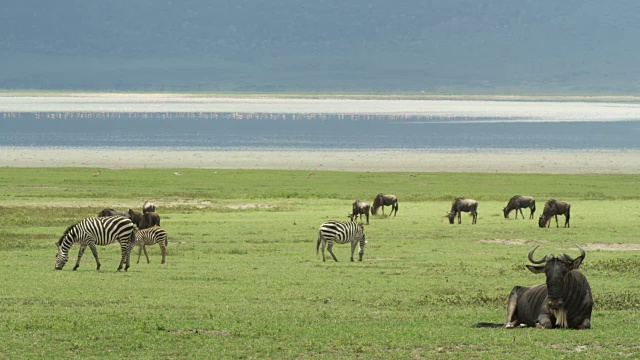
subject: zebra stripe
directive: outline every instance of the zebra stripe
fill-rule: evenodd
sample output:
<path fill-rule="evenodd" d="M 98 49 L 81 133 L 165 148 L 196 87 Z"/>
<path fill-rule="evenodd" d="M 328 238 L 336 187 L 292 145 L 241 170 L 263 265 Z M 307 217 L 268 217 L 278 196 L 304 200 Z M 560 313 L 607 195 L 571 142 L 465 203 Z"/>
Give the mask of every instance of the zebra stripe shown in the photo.
<path fill-rule="evenodd" d="M 335 261 L 338 261 L 332 250 L 333 244 L 335 242 L 340 244 L 351 243 L 351 261 L 354 261 L 353 257 L 357 243 L 359 246 L 359 261 L 362 261 L 365 249 L 366 240 L 365 239 L 364 228 L 362 225 L 351 222 L 329 221 L 322 224 L 319 228 L 317 247 L 317 253 L 322 243 L 322 258 L 325 262 L 325 245 Z"/>
<path fill-rule="evenodd" d="M 99 260 L 96 245 L 107 245 L 115 241 L 120 242 L 121 254 L 121 261 L 117 270 L 120 271 L 124 265 L 126 272 L 130 266 L 130 252 L 132 247 L 135 242 L 134 226 L 132 222 L 129 218 L 122 216 L 110 216 L 106 217 L 86 218 L 68 228 L 57 243 L 57 249 L 55 270 L 61 270 L 68 260 L 68 256 L 69 250 L 74 243 L 80 243 L 80 248 L 76 263 L 73 270 L 75 270 L 79 267 L 82 256 L 87 246 L 91 249 L 97 265 L 97 270 L 100 270 L 101 264 Z"/>
<path fill-rule="evenodd" d="M 154 227 L 144 229 L 136 231 L 136 245 L 139 246 L 139 250 L 137 264 L 140 261 L 141 253 L 143 250 L 147 260 L 148 265 L 151 262 L 147 253 L 146 246 L 149 245 L 159 244 L 162 254 L 162 259 L 161 264 L 165 264 L 166 252 L 166 248 L 168 244 L 168 240 L 167 235 L 164 229 L 155 225 Z"/>

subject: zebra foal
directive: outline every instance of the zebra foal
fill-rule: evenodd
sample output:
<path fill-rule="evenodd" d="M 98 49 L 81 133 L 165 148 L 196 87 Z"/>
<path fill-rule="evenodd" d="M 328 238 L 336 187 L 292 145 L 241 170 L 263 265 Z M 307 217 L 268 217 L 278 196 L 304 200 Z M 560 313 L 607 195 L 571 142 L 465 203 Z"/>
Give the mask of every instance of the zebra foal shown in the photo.
<path fill-rule="evenodd" d="M 99 260 L 96 245 L 107 245 L 115 241 L 119 242 L 121 250 L 121 261 L 117 270 L 120 271 L 124 265 L 126 272 L 130 266 L 130 254 L 131 248 L 135 241 L 134 226 L 132 222 L 129 218 L 121 216 L 110 216 L 106 217 L 86 218 L 68 228 L 56 244 L 57 248 L 55 270 L 62 270 L 68 259 L 68 254 L 69 250 L 74 243 L 79 243 L 80 247 L 76 263 L 73 269 L 74 271 L 80 266 L 80 262 L 87 245 L 91 249 L 97 265 L 97 270 L 100 270 L 101 264 Z"/>
<path fill-rule="evenodd" d="M 150 261 L 146 248 L 147 245 L 152 245 L 157 244 L 160 246 L 162 254 L 162 259 L 161 264 L 165 264 L 166 253 L 166 249 L 168 242 L 167 234 L 164 229 L 158 226 L 153 227 L 144 229 L 136 231 L 136 245 L 139 246 L 138 257 L 137 263 L 139 263 L 142 251 L 144 251 L 148 265 Z"/>
<path fill-rule="evenodd" d="M 319 228 L 317 247 L 317 254 L 322 245 L 322 260 L 325 261 L 325 246 L 335 261 L 338 261 L 332 250 L 334 242 L 341 244 L 351 243 L 351 260 L 353 263 L 354 259 L 355 246 L 359 244 L 359 261 L 362 261 L 365 249 L 366 239 L 365 241 L 364 227 L 360 224 L 358 224 L 351 222 L 329 221 L 322 224 Z"/>

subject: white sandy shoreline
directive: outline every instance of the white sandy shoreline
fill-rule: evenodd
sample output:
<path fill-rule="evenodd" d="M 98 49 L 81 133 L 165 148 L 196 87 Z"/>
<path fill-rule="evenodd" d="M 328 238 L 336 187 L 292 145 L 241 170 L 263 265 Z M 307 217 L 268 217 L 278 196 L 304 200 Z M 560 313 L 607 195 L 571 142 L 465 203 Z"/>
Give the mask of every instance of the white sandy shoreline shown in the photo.
<path fill-rule="evenodd" d="M 424 150 L 346 151 L 273 151 L 179 150 L 55 148 L 11 147 L 0 147 L 0 167 L 85 167 L 93 169 L 162 168 L 173 169 L 188 168 L 211 169 L 245 169 L 358 171 L 377 172 L 454 172 L 507 173 L 602 174 L 640 174 L 640 151 L 598 151 L 594 150 L 576 151 L 514 151 L 510 150 L 474 151 L 457 151 L 453 152 Z"/>

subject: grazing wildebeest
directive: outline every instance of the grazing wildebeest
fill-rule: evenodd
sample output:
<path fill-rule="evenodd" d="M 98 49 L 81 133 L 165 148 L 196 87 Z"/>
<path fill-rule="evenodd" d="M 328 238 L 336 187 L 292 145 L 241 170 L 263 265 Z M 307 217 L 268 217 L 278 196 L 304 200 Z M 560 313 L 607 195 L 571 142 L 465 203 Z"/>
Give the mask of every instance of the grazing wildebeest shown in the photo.
<path fill-rule="evenodd" d="M 515 217 L 517 220 L 518 210 L 524 220 L 524 216 L 522 212 L 522 208 L 530 208 L 530 219 L 534 219 L 534 214 L 536 210 L 535 199 L 529 196 L 525 196 L 515 195 L 509 201 L 507 205 L 503 210 L 504 217 L 507 218 L 509 217 L 509 213 L 513 210 L 517 211 Z"/>
<path fill-rule="evenodd" d="M 149 228 L 155 226 L 160 226 L 160 218 L 158 214 L 154 212 L 148 212 L 143 214 L 135 210 L 129 209 L 128 214 L 133 223 L 137 226 L 139 230 Z"/>
<path fill-rule="evenodd" d="M 371 214 L 376 215 L 379 208 L 382 207 L 382 213 L 384 216 L 384 206 L 391 206 L 392 208 L 389 217 L 392 214 L 397 215 L 398 207 L 398 198 L 394 195 L 390 195 L 380 193 L 376 197 L 371 208 Z"/>
<path fill-rule="evenodd" d="M 550 226 L 550 220 L 552 216 L 555 216 L 557 227 L 559 227 L 558 220 L 558 215 L 565 215 L 565 222 L 564 227 L 570 227 L 570 213 L 571 205 L 565 202 L 552 199 L 546 202 L 543 212 L 539 218 L 539 227 L 543 228 Z"/>
<path fill-rule="evenodd" d="M 476 327 L 503 327 L 507 328 L 520 327 L 554 328 L 585 329 L 590 329 L 590 320 L 593 304 L 591 289 L 585 276 L 578 270 L 585 257 L 585 250 L 576 244 L 582 254 L 574 260 L 568 255 L 561 253 L 556 257 L 550 253 L 540 260 L 534 260 L 533 255 L 538 246 L 534 247 L 528 254 L 528 258 L 532 264 L 545 264 L 540 266 L 526 265 L 529 270 L 534 273 L 544 273 L 546 277 L 546 283 L 541 285 L 526 287 L 517 286 L 513 288 L 508 299 L 507 318 L 504 324 L 484 323 L 477 323 Z"/>
<path fill-rule="evenodd" d="M 370 207 L 371 207 L 368 203 L 360 201 L 361 200 L 356 200 L 353 204 L 352 208 L 352 212 L 349 216 L 352 222 L 356 219 L 357 219 L 358 215 L 360 216 L 360 223 L 362 223 L 362 215 L 366 215 L 366 224 L 369 225 L 369 215 Z"/>
<path fill-rule="evenodd" d="M 335 261 L 338 261 L 332 250 L 334 242 L 341 244 L 350 243 L 351 245 L 351 260 L 353 263 L 354 259 L 353 258 L 356 246 L 359 244 L 359 260 L 362 262 L 366 243 L 363 225 L 351 222 L 327 221 L 320 226 L 319 229 L 317 245 L 317 254 L 322 247 L 322 260 L 325 261 L 325 246 Z"/>
<path fill-rule="evenodd" d="M 458 220 L 458 224 L 461 224 L 461 212 L 470 212 L 473 217 L 472 224 L 477 224 L 477 209 L 478 205 L 477 201 L 472 199 L 456 198 L 452 203 L 451 210 L 447 216 L 449 219 L 450 224 L 454 224 L 454 220 L 457 214 Z"/>
<path fill-rule="evenodd" d="M 147 201 L 145 201 L 142 208 L 143 212 L 143 214 L 149 212 L 156 212 L 156 207 L 154 203 Z"/>
<path fill-rule="evenodd" d="M 117 216 L 121 216 L 130 217 L 129 214 L 123 211 L 116 210 L 109 208 L 104 208 L 99 214 L 98 212 L 98 217 Z"/>

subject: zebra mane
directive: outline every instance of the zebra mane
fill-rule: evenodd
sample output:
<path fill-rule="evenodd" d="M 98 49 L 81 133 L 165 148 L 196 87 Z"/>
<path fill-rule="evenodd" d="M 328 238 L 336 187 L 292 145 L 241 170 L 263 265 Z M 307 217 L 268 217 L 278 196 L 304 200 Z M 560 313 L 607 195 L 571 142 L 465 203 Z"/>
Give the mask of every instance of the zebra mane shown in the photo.
<path fill-rule="evenodd" d="M 77 223 L 70 226 L 65 230 L 63 234 L 58 241 L 57 244 L 60 245 L 62 244 L 62 240 L 67 236 L 76 225 L 78 225 L 78 223 Z"/>

